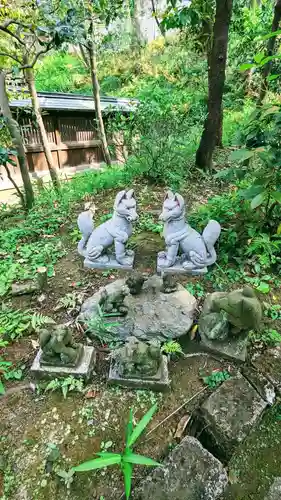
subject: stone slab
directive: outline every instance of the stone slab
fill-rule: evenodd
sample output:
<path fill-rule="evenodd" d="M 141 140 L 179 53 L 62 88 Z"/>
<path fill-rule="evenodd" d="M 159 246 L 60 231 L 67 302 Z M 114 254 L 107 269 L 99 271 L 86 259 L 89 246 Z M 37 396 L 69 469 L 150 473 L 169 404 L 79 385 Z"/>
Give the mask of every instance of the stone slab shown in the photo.
<path fill-rule="evenodd" d="M 95 349 L 91 346 L 84 346 L 82 355 L 81 359 L 79 363 L 76 367 L 54 366 L 40 365 L 40 360 L 42 353 L 42 349 L 39 350 L 33 363 L 31 369 L 31 375 L 38 379 L 44 379 L 63 378 L 67 377 L 71 375 L 78 378 L 79 377 L 89 380 L 91 376 L 95 364 L 96 358 L 96 354 Z"/>
<path fill-rule="evenodd" d="M 219 498 L 225 490 L 228 481 L 226 472 L 220 461 L 205 449 L 198 440 L 193 437 L 188 436 L 183 439 L 179 445 L 175 447 L 164 462 L 163 467 L 159 467 L 153 470 L 153 471 L 132 494 L 132 500 L 215 500 Z"/>
<path fill-rule="evenodd" d="M 245 362 L 247 355 L 247 335 L 241 336 L 237 338 L 228 338 L 225 340 L 212 340 L 207 337 L 204 333 L 200 331 L 201 343 L 202 346 L 215 354 L 218 354 L 228 359 L 238 361 Z"/>
<path fill-rule="evenodd" d="M 258 355 L 257 355 L 251 360 L 254 367 L 262 373 L 275 387 L 277 391 L 281 394 L 281 345 L 267 349 Z"/>
<path fill-rule="evenodd" d="M 268 493 L 264 499 L 265 500 L 280 500 L 281 498 L 281 477 L 277 477 L 274 481 L 270 488 Z"/>
<path fill-rule="evenodd" d="M 84 261 L 84 267 L 94 269 L 118 269 L 131 271 L 133 268 L 135 255 L 133 251 L 132 255 L 127 257 L 128 261 L 129 260 L 128 264 L 123 265 L 118 262 L 117 261 L 115 255 L 113 254 L 108 255 L 109 259 L 107 262 L 102 262 L 104 261 L 98 259 L 94 261 L 91 261 L 86 258 Z"/>
<path fill-rule="evenodd" d="M 276 395 L 275 389 L 273 384 L 262 374 L 252 366 L 246 366 L 248 365 L 242 367 L 241 371 L 244 376 L 256 390 L 260 395 L 269 405 L 273 405 L 275 401 Z M 281 500 L 281 496 L 280 499 Z"/>
<path fill-rule="evenodd" d="M 157 391 L 164 391 L 170 388 L 170 383 L 168 369 L 168 361 L 167 357 L 163 355 L 162 358 L 162 362 L 156 375 L 145 378 L 128 378 L 120 375 L 118 371 L 118 367 L 113 360 L 111 362 L 108 380 L 109 384 L 120 385 L 126 387 L 134 388 L 139 389 Z"/>
<path fill-rule="evenodd" d="M 163 272 L 166 274 L 174 274 L 203 275 L 207 273 L 208 271 L 207 267 L 205 267 L 199 270 L 188 270 L 184 269 L 182 265 L 182 261 L 181 257 L 177 257 L 176 261 L 174 265 L 170 267 L 163 267 L 163 258 L 162 258 L 158 256 L 157 259 L 157 273 L 161 274 Z"/>
<path fill-rule="evenodd" d="M 128 308 L 128 314 L 122 318 L 114 320 L 120 323 L 120 325 L 112 327 L 112 333 L 119 339 L 126 341 L 127 336 L 134 336 L 141 340 L 148 340 L 157 339 L 161 341 L 165 341 L 172 338 L 177 338 L 188 333 L 193 324 L 197 308 L 197 300 L 182 285 L 178 284 L 175 292 L 167 294 L 161 292 L 163 280 L 157 276 L 157 280 L 150 278 L 144 285 L 142 292 L 137 296 L 130 295 L 126 296 L 124 303 Z M 98 313 L 98 304 L 101 297 L 100 290 L 92 296 L 88 298 L 82 305 L 80 314 L 78 320 L 87 324 L 88 319 L 93 319 Z M 119 279 L 105 286 L 109 295 L 116 292 L 123 287 L 126 283 L 124 279 Z"/>
<path fill-rule="evenodd" d="M 245 378 L 240 374 L 223 383 L 216 391 L 212 393 L 202 405 L 200 409 L 200 414 L 202 421 L 202 428 L 204 429 L 203 442 L 206 440 L 214 451 L 216 450 L 217 455 L 223 459 L 229 460 L 235 449 L 245 438 L 254 426 L 258 423 L 267 404 Z"/>

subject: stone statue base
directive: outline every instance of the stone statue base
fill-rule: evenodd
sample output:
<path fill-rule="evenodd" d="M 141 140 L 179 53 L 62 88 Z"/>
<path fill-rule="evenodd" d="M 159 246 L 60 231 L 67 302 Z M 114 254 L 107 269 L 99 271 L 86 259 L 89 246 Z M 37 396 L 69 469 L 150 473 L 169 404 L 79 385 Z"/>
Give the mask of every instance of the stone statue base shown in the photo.
<path fill-rule="evenodd" d="M 55 378 L 63 378 L 67 377 L 71 375 L 77 378 L 81 377 L 87 381 L 89 380 L 92 374 L 96 359 L 96 353 L 94 348 L 90 346 L 81 346 L 82 348 L 80 352 L 80 359 L 76 366 L 68 366 L 64 365 L 58 366 L 42 363 L 41 359 L 42 355 L 42 349 L 39 350 L 33 363 L 31 369 L 31 374 L 34 378 L 39 379 L 45 379 L 49 380 Z"/>
<path fill-rule="evenodd" d="M 150 376 L 146 375 L 145 377 L 135 376 L 130 375 L 129 377 L 125 377 L 124 375 L 120 375 L 117 363 L 112 359 L 109 373 L 108 382 L 113 385 L 118 385 L 131 388 L 147 390 L 158 391 L 162 392 L 170 388 L 170 383 L 168 371 L 168 360 L 166 356 L 162 355 L 162 360 L 159 368 L 157 372 L 154 376 Z"/>
<path fill-rule="evenodd" d="M 237 337 L 229 337 L 224 340 L 212 340 L 207 337 L 204 333 L 200 331 L 201 341 L 199 345 L 203 347 L 204 351 L 211 352 L 227 359 L 232 360 L 238 361 L 245 362 L 247 355 L 247 333 L 242 334 Z"/>
<path fill-rule="evenodd" d="M 182 257 L 180 256 L 176 258 L 176 261 L 174 265 L 170 267 L 167 267 L 163 266 L 164 262 L 164 260 L 162 256 L 162 252 L 161 251 L 158 255 L 157 260 L 157 273 L 160 273 L 159 274 L 163 272 L 166 274 L 180 274 L 201 275 L 206 274 L 208 271 L 207 267 L 206 267 L 199 269 L 188 270 L 183 267 L 182 262 Z"/>
<path fill-rule="evenodd" d="M 109 254 L 105 256 L 101 256 L 101 257 L 95 260 L 88 260 L 87 257 L 84 261 L 84 267 L 94 269 L 116 269 L 129 270 L 129 271 L 133 270 L 134 261 L 135 255 L 135 254 L 132 250 L 131 255 L 126 255 L 126 264 L 121 264 L 117 262 L 115 254 Z M 108 258 L 103 258 L 106 257 Z"/>
<path fill-rule="evenodd" d="M 72 367 L 76 367 L 80 362 L 83 355 L 83 345 L 79 344 L 77 348 L 77 352 L 76 357 L 72 362 L 66 363 L 65 363 L 59 359 L 54 359 L 54 357 L 50 357 L 48 360 L 48 357 L 44 356 L 43 352 L 40 358 L 40 365 L 43 366 L 53 366 L 68 367 L 66 368 Z"/>

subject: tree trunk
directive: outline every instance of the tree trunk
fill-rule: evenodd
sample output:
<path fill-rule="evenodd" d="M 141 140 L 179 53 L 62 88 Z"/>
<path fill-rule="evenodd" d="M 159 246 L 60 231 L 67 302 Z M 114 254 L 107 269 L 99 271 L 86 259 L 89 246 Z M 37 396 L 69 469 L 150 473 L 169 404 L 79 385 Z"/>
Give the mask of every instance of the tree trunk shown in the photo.
<path fill-rule="evenodd" d="M 165 37 L 165 29 L 164 27 L 159 20 L 158 15 L 157 17 L 157 12 L 155 2 L 155 0 L 151 0 L 151 3 L 153 16 L 155 20 L 159 30 L 162 36 Z"/>
<path fill-rule="evenodd" d="M 260 93 L 259 100 L 259 105 L 261 105 L 266 95 L 268 87 L 268 81 L 267 79 L 270 74 L 271 69 L 272 65 L 272 61 L 270 61 L 264 65 L 262 74 L 263 78 L 263 81 Z M 281 16 L 281 0 L 277 0 L 275 6 L 274 11 L 274 15 L 271 29 L 271 33 L 277 31 L 279 27 Z M 274 52 L 276 37 L 271 37 L 268 41 L 267 52 L 267 56 L 272 56 Z"/>
<path fill-rule="evenodd" d="M 90 64 L 91 72 L 92 84 L 96 115 L 97 125 L 99 138 L 101 142 L 102 147 L 105 161 L 108 166 L 112 164 L 105 131 L 102 114 L 100 98 L 100 89 L 98 80 L 97 75 L 97 65 L 95 49 L 94 38 L 94 26 L 92 22 L 91 33 L 91 40 L 88 44 L 88 48 Z"/>
<path fill-rule="evenodd" d="M 212 49 L 210 58 L 209 77 L 208 114 L 204 124 L 204 128 L 199 147 L 196 154 L 196 165 L 201 168 L 207 169 L 211 167 L 213 153 L 220 136 L 221 136 L 220 128 L 222 127 L 222 102 L 225 79 L 225 72 L 227 55 L 228 35 L 232 9 L 232 0 L 216 0 L 216 13 L 214 27 Z"/>
<path fill-rule="evenodd" d="M 132 23 L 133 33 L 132 42 L 133 48 L 139 48 L 144 45 L 145 40 L 144 39 L 141 28 L 140 20 L 141 12 L 140 14 L 141 8 L 141 0 L 134 0 L 134 4 L 132 16 Z"/>
<path fill-rule="evenodd" d="M 42 142 L 43 148 L 51 178 L 51 179 L 56 190 L 59 190 L 60 184 L 58 173 L 53 161 L 52 153 L 50 147 L 45 127 L 42 116 L 38 97 L 35 85 L 34 77 L 33 68 L 25 69 L 25 76 L 31 97 L 32 105 L 35 115 L 38 126 Z"/>
<path fill-rule="evenodd" d="M 19 126 L 17 122 L 13 117 L 9 105 L 9 103 L 6 91 L 5 80 L 5 76 L 4 72 L 0 71 L 0 105 L 1 111 L 6 120 L 6 124 L 12 139 L 13 144 L 16 150 L 25 193 L 25 205 L 27 209 L 31 208 L 34 202 L 34 194 L 26 160 L 25 152 L 23 144 Z"/>

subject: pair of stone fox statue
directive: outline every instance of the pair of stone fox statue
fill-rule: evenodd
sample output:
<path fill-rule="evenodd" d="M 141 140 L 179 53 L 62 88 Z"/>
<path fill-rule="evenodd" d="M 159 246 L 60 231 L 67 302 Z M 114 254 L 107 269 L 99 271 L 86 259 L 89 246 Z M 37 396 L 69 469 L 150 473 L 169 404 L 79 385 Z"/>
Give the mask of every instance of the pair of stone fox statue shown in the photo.
<path fill-rule="evenodd" d="M 158 272 L 182 272 L 200 274 L 207 272 L 207 267 L 215 263 L 217 256 L 214 246 L 220 235 L 221 227 L 217 221 L 211 219 L 201 235 L 188 224 L 185 219 L 185 203 L 183 198 L 180 194 L 167 191 L 159 219 L 164 223 L 164 235 L 166 246 L 166 251 L 158 253 L 157 268 Z M 93 218 L 95 211 L 94 205 L 89 205 L 87 210 L 81 213 L 78 218 L 78 226 L 82 234 L 82 238 L 78 245 L 78 251 L 85 259 L 84 263 L 85 267 L 102 268 L 121 268 L 132 269 L 134 260 L 134 251 L 126 249 L 126 244 L 133 231 L 133 222 L 137 221 L 136 201 L 133 189 L 119 192 L 115 198 L 114 211 L 112 218 L 95 228 Z M 107 254 L 107 249 L 114 244 L 115 250 L 115 256 Z"/>

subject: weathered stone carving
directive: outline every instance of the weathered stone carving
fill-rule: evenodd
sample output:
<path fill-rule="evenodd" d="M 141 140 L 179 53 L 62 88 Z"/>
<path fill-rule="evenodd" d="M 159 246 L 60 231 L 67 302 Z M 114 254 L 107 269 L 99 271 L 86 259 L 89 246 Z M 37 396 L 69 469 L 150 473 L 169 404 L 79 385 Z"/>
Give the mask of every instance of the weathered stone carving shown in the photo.
<path fill-rule="evenodd" d="M 202 274 L 207 272 L 207 267 L 215 263 L 217 257 L 214 246 L 219 237 L 221 230 L 220 224 L 216 221 L 212 220 L 209 222 L 201 235 L 185 222 L 185 203 L 183 197 L 179 194 L 168 191 L 165 198 L 162 211 L 160 218 L 164 223 L 164 235 L 167 248 L 165 252 L 158 253 L 157 271 L 160 272 L 165 268 L 165 273 L 170 272 L 184 272 L 198 274 Z"/>
<path fill-rule="evenodd" d="M 254 290 L 251 287 L 247 286 L 242 289 L 229 292 L 214 292 L 206 297 L 199 321 L 199 328 L 200 334 L 205 336 L 211 340 L 223 340 L 229 337 L 237 337 L 242 333 L 254 329 L 259 329 L 262 318 L 262 310 L 261 305 L 255 294 Z"/>
<path fill-rule="evenodd" d="M 161 345 L 158 341 L 151 341 L 149 345 L 132 336 L 128 338 L 126 344 L 122 347 L 115 351 L 114 356 L 115 361 L 118 366 L 119 374 L 124 377 L 133 378 L 131 377 L 154 376 L 158 371 L 162 360 Z"/>
<path fill-rule="evenodd" d="M 138 295 L 142 292 L 143 285 L 146 280 L 146 278 L 142 273 L 138 272 L 137 272 L 132 274 L 127 278 L 126 283 L 129 289 L 131 295 Z"/>
<path fill-rule="evenodd" d="M 125 298 L 129 293 L 129 289 L 126 285 L 122 285 L 114 288 L 109 289 L 105 287 L 100 290 L 101 296 L 98 304 L 101 309 L 102 313 L 109 314 L 116 313 L 116 316 L 122 315 L 126 315 L 128 311 L 128 307 L 124 303 Z"/>
<path fill-rule="evenodd" d="M 42 350 L 42 354 L 40 360 L 40 365 L 67 366 L 77 366 L 83 352 L 83 346 L 74 342 L 72 336 L 70 329 L 65 325 L 58 325 L 50 327 L 52 331 L 46 329 L 42 329 L 39 335 L 40 346 Z"/>
<path fill-rule="evenodd" d="M 125 191 L 125 190 L 118 193 L 115 199 L 114 208 L 114 213 L 112 218 L 94 229 L 93 212 L 91 209 L 81 213 L 78 218 L 78 226 L 82 234 L 82 238 L 78 245 L 78 253 L 85 257 L 84 265 L 87 267 L 104 268 L 122 267 L 132 269 L 134 258 L 134 252 L 130 250 L 126 250 L 125 244 L 132 233 L 132 222 L 136 221 L 138 217 L 136 210 L 136 202 L 133 190 Z M 106 251 L 113 243 L 115 247 L 115 256 L 107 255 Z"/>

